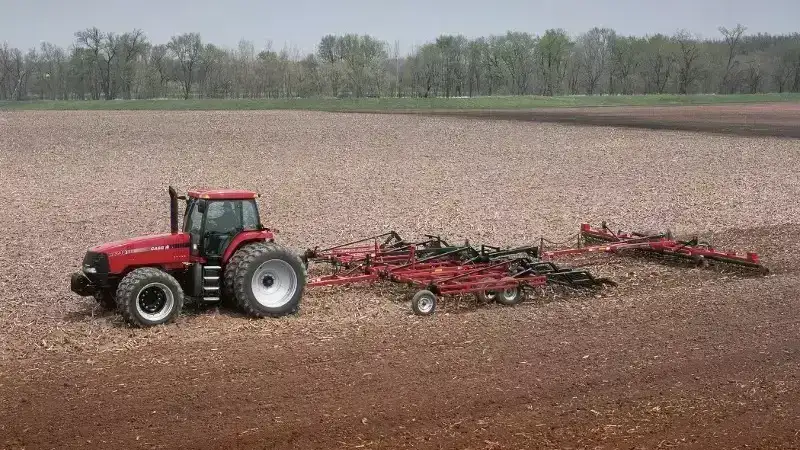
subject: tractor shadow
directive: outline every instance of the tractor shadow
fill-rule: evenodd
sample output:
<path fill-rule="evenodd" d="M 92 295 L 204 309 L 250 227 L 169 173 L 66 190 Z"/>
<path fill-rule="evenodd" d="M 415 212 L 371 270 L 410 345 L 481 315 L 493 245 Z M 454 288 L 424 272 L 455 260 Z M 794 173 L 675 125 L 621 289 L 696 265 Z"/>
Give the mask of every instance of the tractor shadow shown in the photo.
<path fill-rule="evenodd" d="M 106 321 L 113 326 L 125 327 L 124 321 L 116 309 L 106 307 L 90 298 L 77 305 L 77 309 L 67 312 L 62 316 L 64 321 L 71 324 L 75 324 L 87 322 Z M 187 298 L 179 316 L 190 319 L 212 315 L 216 315 L 233 318 L 243 318 L 247 317 L 244 313 L 238 310 L 235 306 L 224 303 L 206 303 L 200 302 Z"/>
<path fill-rule="evenodd" d="M 107 308 L 92 299 L 90 299 L 81 303 L 76 310 L 66 312 L 63 316 L 63 320 L 68 323 L 75 324 L 90 321 L 107 320 L 110 322 L 116 322 L 119 317 L 116 310 Z"/>
<path fill-rule="evenodd" d="M 236 306 L 226 301 L 215 303 L 208 303 L 200 301 L 191 300 L 187 300 L 181 312 L 181 316 L 188 319 L 197 318 L 205 316 L 221 316 L 231 318 L 246 318 L 249 317 Z"/>

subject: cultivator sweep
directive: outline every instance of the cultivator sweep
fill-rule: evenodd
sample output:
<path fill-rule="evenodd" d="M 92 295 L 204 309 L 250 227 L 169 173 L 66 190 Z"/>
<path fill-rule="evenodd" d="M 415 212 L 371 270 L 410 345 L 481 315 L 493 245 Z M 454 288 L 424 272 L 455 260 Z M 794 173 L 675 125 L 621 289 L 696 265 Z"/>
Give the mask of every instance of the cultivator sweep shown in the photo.
<path fill-rule="evenodd" d="M 544 239 L 537 245 L 506 248 L 485 245 L 473 246 L 467 241 L 462 245 L 451 245 L 439 236 L 426 235 L 424 240 L 414 242 L 404 240 L 394 231 L 323 249 L 308 249 L 301 258 L 307 267 L 312 263 L 330 265 L 333 273 L 308 279 L 308 287 L 315 287 L 386 281 L 407 285 L 417 290 L 412 299 L 411 306 L 415 314 L 428 315 L 434 312 L 438 297 L 471 294 L 483 301 L 496 301 L 504 305 L 514 305 L 520 303 L 530 291 L 547 286 L 558 286 L 578 290 L 595 290 L 616 283 L 606 278 L 596 278 L 586 269 L 557 265 L 553 260 L 576 255 L 608 254 L 621 255 L 631 250 L 632 254 L 647 254 L 691 260 L 699 266 L 706 267 L 711 262 L 727 263 L 767 272 L 756 253 L 741 255 L 731 252 L 720 251 L 698 240 L 680 241 L 673 239 L 669 233 L 639 233 L 613 232 L 603 223 L 599 229 L 586 224 L 581 225 L 577 246 L 544 251 Z"/>

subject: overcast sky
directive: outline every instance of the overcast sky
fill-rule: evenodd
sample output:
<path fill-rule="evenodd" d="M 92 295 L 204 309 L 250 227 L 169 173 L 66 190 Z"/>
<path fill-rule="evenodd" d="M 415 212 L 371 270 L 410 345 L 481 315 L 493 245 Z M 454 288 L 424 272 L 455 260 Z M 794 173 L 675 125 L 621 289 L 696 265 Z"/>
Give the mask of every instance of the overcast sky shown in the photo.
<path fill-rule="evenodd" d="M 800 0 L 449 0 L 413 0 L 399 1 L 377 0 L 263 0 L 151 0 L 0 0 L 0 42 L 26 49 L 46 40 L 65 47 L 74 42 L 74 32 L 95 25 L 102 31 L 123 32 L 141 28 L 152 42 L 166 43 L 173 34 L 199 31 L 204 41 L 227 47 L 235 47 L 240 39 L 252 40 L 258 52 L 270 39 L 276 51 L 285 45 L 295 45 L 302 53 L 312 52 L 323 34 L 366 33 L 392 44 L 398 39 L 402 53 L 441 34 L 462 34 L 470 38 L 504 33 L 507 29 L 541 34 L 548 28 L 563 28 L 574 35 L 596 26 L 612 27 L 620 34 L 643 35 L 657 33 L 671 34 L 679 28 L 685 28 L 704 37 L 718 36 L 717 26 L 734 27 L 739 21 L 748 27 L 748 32 L 790 33 L 800 31 Z"/>

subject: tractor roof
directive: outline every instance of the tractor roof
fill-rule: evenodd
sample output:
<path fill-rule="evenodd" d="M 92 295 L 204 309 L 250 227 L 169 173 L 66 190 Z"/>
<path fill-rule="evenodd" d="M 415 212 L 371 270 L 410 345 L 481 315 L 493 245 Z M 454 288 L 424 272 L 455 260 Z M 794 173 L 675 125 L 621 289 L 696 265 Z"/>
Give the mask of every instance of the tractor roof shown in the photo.
<path fill-rule="evenodd" d="M 188 197 L 215 200 L 239 200 L 252 199 L 258 197 L 258 193 L 249 190 L 229 189 L 193 189 L 188 191 Z"/>

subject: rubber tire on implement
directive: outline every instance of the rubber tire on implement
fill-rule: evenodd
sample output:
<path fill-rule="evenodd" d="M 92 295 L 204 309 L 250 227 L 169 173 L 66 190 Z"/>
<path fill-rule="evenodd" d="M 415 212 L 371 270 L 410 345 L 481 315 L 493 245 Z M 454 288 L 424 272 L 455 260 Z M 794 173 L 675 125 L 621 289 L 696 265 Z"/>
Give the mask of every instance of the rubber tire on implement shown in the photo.
<path fill-rule="evenodd" d="M 497 291 L 493 290 L 485 290 L 483 291 L 479 291 L 475 293 L 476 298 L 483 303 L 490 303 L 497 300 L 498 296 L 500 295 Z M 489 277 L 482 279 L 482 282 L 491 282 L 496 281 L 494 278 Z"/>
<path fill-rule="evenodd" d="M 436 308 L 437 298 L 435 294 L 428 290 L 420 290 L 412 297 L 411 302 L 412 311 L 417 315 L 429 315 L 433 314 Z M 424 308 L 419 304 L 425 300 L 426 300 L 432 303 L 430 309 Z"/>
<path fill-rule="evenodd" d="M 515 287 L 498 291 L 494 299 L 498 303 L 507 306 L 513 306 L 518 304 L 522 302 L 525 297 L 525 293 L 519 285 Z M 510 289 L 514 289 L 515 295 L 510 296 L 506 298 L 505 291 Z"/>
<path fill-rule="evenodd" d="M 148 267 L 132 270 L 120 282 L 116 292 L 116 300 L 117 308 L 127 323 L 136 327 L 149 327 L 172 322 L 181 312 L 184 300 L 184 293 L 178 281 L 171 275 L 159 269 Z M 164 285 L 171 291 L 173 302 L 172 308 L 165 317 L 159 320 L 150 320 L 140 314 L 137 307 L 138 299 L 141 290 L 147 285 L 154 282 Z"/>
<path fill-rule="evenodd" d="M 225 289 L 231 289 L 237 305 L 247 315 L 260 318 L 267 317 L 278 317 L 296 313 L 303 295 L 307 278 L 306 268 L 299 257 L 287 249 L 277 244 L 269 242 L 255 242 L 257 243 L 246 244 L 237 250 L 226 265 L 224 276 Z M 294 273 L 296 283 L 295 290 L 290 299 L 280 306 L 272 307 L 261 304 L 256 298 L 252 288 L 252 278 L 259 267 L 264 263 L 273 260 L 278 260 L 286 263 L 290 266 Z"/>

